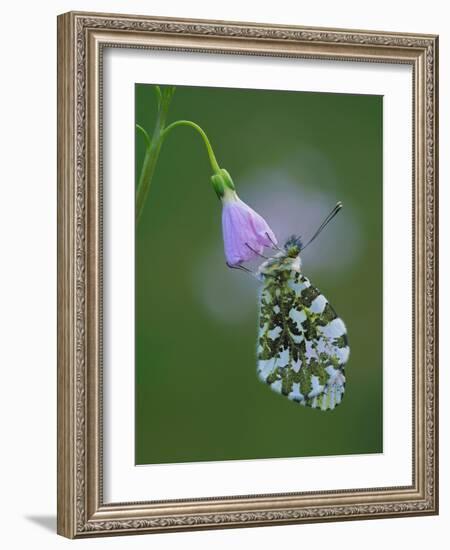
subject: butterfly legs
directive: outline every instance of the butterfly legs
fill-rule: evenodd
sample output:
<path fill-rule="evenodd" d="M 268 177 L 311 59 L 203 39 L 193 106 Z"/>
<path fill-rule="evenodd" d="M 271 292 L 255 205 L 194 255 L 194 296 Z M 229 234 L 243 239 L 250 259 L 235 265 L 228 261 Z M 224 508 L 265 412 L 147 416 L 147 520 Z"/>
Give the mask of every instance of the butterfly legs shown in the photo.
<path fill-rule="evenodd" d="M 266 235 L 268 239 L 272 244 L 272 246 L 275 250 L 282 251 L 282 250 L 277 244 L 271 237 L 267 231 L 266 234 Z"/>
<path fill-rule="evenodd" d="M 238 264 L 237 265 L 233 265 L 227 262 L 226 263 L 227 267 L 231 268 L 232 269 L 238 269 L 244 271 L 253 275 L 255 275 L 255 272 L 242 265 Z"/>
<path fill-rule="evenodd" d="M 245 245 L 246 246 L 255 254 L 260 257 L 267 260 L 269 259 L 268 257 L 260 253 L 252 247 L 246 242 Z"/>

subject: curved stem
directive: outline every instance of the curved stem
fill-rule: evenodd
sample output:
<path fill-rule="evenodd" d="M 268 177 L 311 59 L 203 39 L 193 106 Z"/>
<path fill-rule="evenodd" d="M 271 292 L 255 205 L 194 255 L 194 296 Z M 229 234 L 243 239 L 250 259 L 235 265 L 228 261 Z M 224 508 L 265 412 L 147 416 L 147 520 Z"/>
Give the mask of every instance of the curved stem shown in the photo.
<path fill-rule="evenodd" d="M 204 130 L 197 124 L 188 120 L 179 120 L 172 123 L 167 126 L 165 124 L 168 113 L 168 109 L 176 87 L 167 87 L 161 88 L 157 86 L 155 89 L 158 101 L 158 112 L 155 127 L 151 138 L 144 128 L 137 124 L 136 127 L 143 135 L 147 144 L 144 160 L 139 179 L 136 196 L 136 221 L 139 221 L 147 198 L 151 182 L 155 171 L 156 165 L 163 141 L 170 131 L 177 126 L 189 126 L 196 130 L 201 136 L 206 147 L 208 155 L 214 174 L 220 174 L 222 172 L 214 154 L 211 144 Z"/>
<path fill-rule="evenodd" d="M 195 129 L 202 137 L 206 147 L 211 165 L 214 173 L 219 173 L 220 169 L 212 148 L 211 144 L 206 134 L 202 128 L 197 124 L 191 121 L 187 120 L 179 120 L 174 122 L 169 125 L 162 131 L 161 136 L 162 141 L 172 129 L 178 126 L 189 126 Z"/>
<path fill-rule="evenodd" d="M 147 132 L 143 127 L 138 124 L 136 124 L 136 129 L 138 129 L 143 135 L 148 149 L 149 148 L 151 147 L 151 140 Z"/>

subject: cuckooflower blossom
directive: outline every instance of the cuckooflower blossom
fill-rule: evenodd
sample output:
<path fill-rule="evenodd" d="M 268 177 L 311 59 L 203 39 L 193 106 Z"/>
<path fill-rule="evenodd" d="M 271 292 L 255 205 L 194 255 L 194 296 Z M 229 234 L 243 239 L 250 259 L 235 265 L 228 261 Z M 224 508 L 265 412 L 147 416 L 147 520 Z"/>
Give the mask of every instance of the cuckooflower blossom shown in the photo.
<path fill-rule="evenodd" d="M 227 263 L 231 266 L 235 266 L 259 256 L 263 253 L 264 247 L 272 247 L 276 245 L 277 241 L 273 232 L 263 217 L 256 212 L 238 197 L 237 193 L 233 189 L 225 188 L 223 196 L 221 198 L 223 207 L 222 214 L 222 225 L 225 255 Z"/>

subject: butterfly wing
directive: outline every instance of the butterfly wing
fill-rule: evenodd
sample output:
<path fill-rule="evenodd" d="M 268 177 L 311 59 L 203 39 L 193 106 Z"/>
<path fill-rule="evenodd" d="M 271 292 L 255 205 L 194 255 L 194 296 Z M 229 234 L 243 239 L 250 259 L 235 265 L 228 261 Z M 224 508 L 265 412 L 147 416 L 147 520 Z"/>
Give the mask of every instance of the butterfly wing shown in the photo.
<path fill-rule="evenodd" d="M 271 389 L 302 405 L 323 410 L 334 409 L 342 400 L 345 389 L 345 378 L 344 367 L 349 357 L 350 350 L 345 326 L 325 297 L 315 288 L 305 276 L 296 271 L 287 271 L 276 277 L 266 277 L 261 291 L 258 345 L 257 354 L 258 358 L 257 373 L 260 380 L 270 385 Z"/>

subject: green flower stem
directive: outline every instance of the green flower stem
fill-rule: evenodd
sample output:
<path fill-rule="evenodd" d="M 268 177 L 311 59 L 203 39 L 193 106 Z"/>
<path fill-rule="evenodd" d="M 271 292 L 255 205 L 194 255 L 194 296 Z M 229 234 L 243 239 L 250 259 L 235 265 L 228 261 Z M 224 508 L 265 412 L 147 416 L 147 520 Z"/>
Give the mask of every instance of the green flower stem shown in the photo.
<path fill-rule="evenodd" d="M 224 183 L 223 185 L 224 178 L 228 182 L 228 186 L 234 189 L 231 178 L 225 170 L 221 170 L 215 156 L 210 142 L 204 130 L 197 124 L 188 120 L 178 120 L 165 127 L 169 107 L 175 88 L 173 87 L 162 88 L 156 87 L 155 90 L 158 102 L 158 110 L 156 123 L 153 134 L 151 138 L 144 128 L 137 124 L 135 128 L 142 133 L 147 146 L 143 164 L 138 184 L 136 198 L 136 221 L 138 222 L 140 218 L 149 192 L 150 186 L 155 170 L 161 147 L 164 140 L 170 131 L 179 126 L 189 126 L 197 131 L 201 136 L 205 144 L 213 172 L 212 180 L 217 177 L 219 178 L 218 182 L 215 187 L 216 191 L 221 197 L 223 195 Z M 217 192 L 217 184 L 220 188 Z"/>
<path fill-rule="evenodd" d="M 162 133 L 161 137 L 164 139 L 170 131 L 174 128 L 178 126 L 189 126 L 195 129 L 201 136 L 205 144 L 211 165 L 212 169 L 215 174 L 220 173 L 220 168 L 218 164 L 215 156 L 210 142 L 206 134 L 202 128 L 197 124 L 191 121 L 187 120 L 179 120 L 172 123 L 165 128 Z"/>
<path fill-rule="evenodd" d="M 157 90 L 158 104 L 158 110 L 156 123 L 151 140 L 143 128 L 137 125 L 137 129 L 143 132 L 146 142 L 147 147 L 141 172 L 136 195 L 136 221 L 139 221 L 141 215 L 146 201 L 162 144 L 162 134 L 165 126 L 170 104 L 175 89 L 174 86 Z"/>

